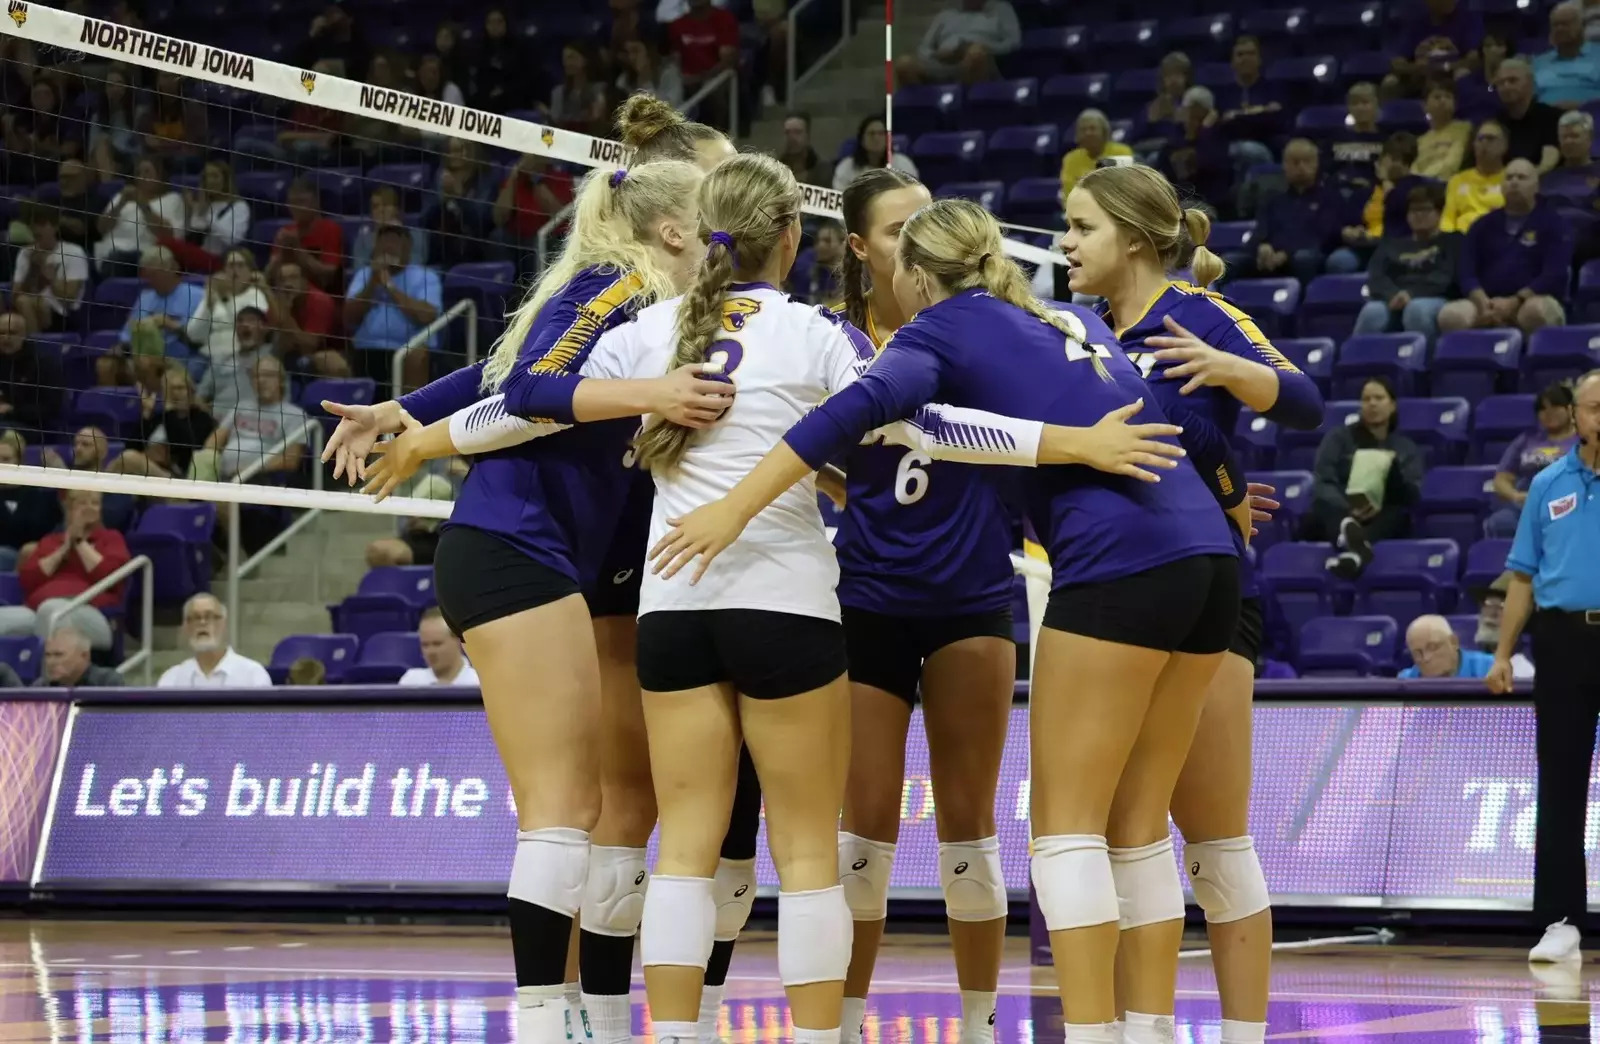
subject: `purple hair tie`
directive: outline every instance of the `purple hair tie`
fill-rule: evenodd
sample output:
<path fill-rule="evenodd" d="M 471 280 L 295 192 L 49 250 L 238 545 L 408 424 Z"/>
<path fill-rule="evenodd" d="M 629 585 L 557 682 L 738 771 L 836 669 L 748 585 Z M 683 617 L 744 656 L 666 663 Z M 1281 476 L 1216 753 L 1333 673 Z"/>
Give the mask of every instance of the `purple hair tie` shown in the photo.
<path fill-rule="evenodd" d="M 734 265 L 738 266 L 738 256 L 734 238 L 730 233 L 723 231 L 715 231 L 708 237 L 708 245 L 719 244 L 726 248 Z"/>
<path fill-rule="evenodd" d="M 627 170 L 618 168 L 612 175 L 610 179 L 610 185 L 612 189 L 618 188 L 627 177 Z"/>

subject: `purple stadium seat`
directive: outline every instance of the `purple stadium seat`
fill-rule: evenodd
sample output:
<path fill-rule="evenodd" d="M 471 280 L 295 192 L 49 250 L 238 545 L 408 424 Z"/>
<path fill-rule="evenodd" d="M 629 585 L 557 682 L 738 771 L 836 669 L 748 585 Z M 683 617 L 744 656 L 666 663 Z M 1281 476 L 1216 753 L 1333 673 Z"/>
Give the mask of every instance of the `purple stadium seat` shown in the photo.
<path fill-rule="evenodd" d="M 1240 33 L 1258 36 L 1264 45 L 1286 38 L 1307 35 L 1313 22 L 1305 8 L 1292 8 L 1252 10 L 1242 16 L 1238 22 Z"/>
<path fill-rule="evenodd" d="M 327 605 L 332 627 L 340 633 L 355 635 L 363 640 L 377 633 L 415 628 L 420 614 L 400 595 L 392 593 L 358 593 L 346 597 L 342 602 Z"/>
<path fill-rule="evenodd" d="M 1455 541 L 1446 539 L 1396 539 L 1375 542 L 1373 560 L 1362 574 L 1358 585 L 1357 612 L 1363 615 L 1392 617 L 1402 630 L 1419 615 L 1453 611 L 1457 596 L 1456 585 L 1460 571 L 1460 551 Z"/>
<path fill-rule="evenodd" d="M 296 660 L 307 657 L 317 659 L 324 665 L 326 681 L 331 684 L 341 684 L 348 667 L 355 663 L 360 642 L 356 636 L 348 634 L 290 635 L 280 641 L 273 651 L 268 670 L 275 684 L 283 684 L 289 669 Z"/>
<path fill-rule="evenodd" d="M 1399 401 L 1397 430 L 1413 440 L 1425 452 L 1425 461 L 1431 465 L 1459 464 L 1465 456 L 1468 445 L 1472 410 L 1465 399 L 1436 397 L 1432 398 L 1403 398 Z"/>
<path fill-rule="evenodd" d="M 71 412 L 74 424 L 91 424 L 99 425 L 111 438 L 122 437 L 136 433 L 141 417 L 140 393 L 134 388 L 97 387 L 83 390 L 76 394 Z"/>
<path fill-rule="evenodd" d="M 1119 108 L 1139 108 L 1144 106 L 1160 87 L 1160 72 L 1158 68 L 1134 68 L 1125 70 L 1115 75 L 1112 88 L 1113 96 Z"/>
<path fill-rule="evenodd" d="M 1335 4 L 1317 9 L 1312 16 L 1313 34 L 1317 45 L 1341 54 L 1362 51 L 1382 44 L 1384 32 L 1384 11 L 1381 2 Z"/>
<path fill-rule="evenodd" d="M 1041 90 L 1042 105 L 1045 111 L 1061 113 L 1061 124 L 1069 133 L 1080 110 L 1085 107 L 1103 105 L 1109 100 L 1111 79 L 1104 72 L 1053 76 L 1045 82 Z"/>
<path fill-rule="evenodd" d="M 1268 469 L 1274 465 L 1277 453 L 1278 425 L 1248 408 L 1240 410 L 1233 434 L 1233 445 L 1244 466 L 1255 469 Z"/>
<path fill-rule="evenodd" d="M 1446 618 L 1462 649 L 1471 649 L 1476 648 L 1476 641 L 1479 619 L 1477 615 L 1467 614 L 1465 615 L 1451 615 Z"/>
<path fill-rule="evenodd" d="M 1362 80 L 1381 81 L 1391 70 L 1392 56 L 1381 50 L 1364 50 L 1344 54 L 1341 61 L 1342 78 L 1347 82 L 1358 82 Z"/>
<path fill-rule="evenodd" d="M 299 405 L 310 416 L 322 421 L 327 434 L 331 435 L 337 424 L 337 419 L 323 411 L 321 404 L 325 401 L 346 404 L 371 405 L 377 388 L 372 378 L 318 378 L 307 383 L 299 398 Z"/>
<path fill-rule="evenodd" d="M 368 173 L 368 194 L 378 185 L 389 185 L 400 191 L 403 209 L 408 212 L 422 209 L 425 188 L 431 180 L 431 169 L 425 164 L 388 164 L 373 167 Z"/>
<path fill-rule="evenodd" d="M 1098 63 L 1105 67 L 1124 67 L 1154 66 L 1159 59 L 1162 38 L 1160 21 L 1152 19 L 1102 23 L 1091 26 L 1092 48 Z"/>
<path fill-rule="evenodd" d="M 1231 66 L 1227 60 L 1201 62 L 1195 67 L 1194 78 L 1196 84 L 1213 89 L 1228 87 L 1236 82 Z M 1231 51 L 1232 44 L 1230 39 L 1228 46 Z"/>
<path fill-rule="evenodd" d="M 913 136 L 957 129 L 963 100 L 960 86 L 956 84 L 909 86 L 898 88 L 893 97 L 893 110 L 896 129 Z"/>
<path fill-rule="evenodd" d="M 63 381 L 67 388 L 86 388 L 96 385 L 95 359 L 112 351 L 120 340 L 120 330 L 101 330 L 90 334 L 84 344 L 70 345 L 63 349 L 61 357 Z"/>
<path fill-rule="evenodd" d="M 923 183 L 937 185 L 957 181 L 973 180 L 983 173 L 981 166 L 985 153 L 985 134 L 981 131 L 974 131 L 924 134 L 913 141 L 912 155 L 921 171 Z"/>
<path fill-rule="evenodd" d="M 1430 371 L 1430 392 L 1435 395 L 1458 397 L 1474 402 L 1512 387 L 1521 359 L 1522 335 L 1518 329 L 1504 329 L 1456 331 L 1442 334 L 1435 345 Z"/>
<path fill-rule="evenodd" d="M 34 680 L 38 678 L 42 665 L 42 644 L 37 637 L 0 637 L 0 661 L 12 667 L 25 685 L 31 685 Z"/>
<path fill-rule="evenodd" d="M 962 122 L 965 126 L 991 131 L 1008 124 L 1029 123 L 1038 118 L 1039 84 L 1036 78 L 991 81 L 973 85 L 967 91 Z"/>
<path fill-rule="evenodd" d="M 278 234 L 292 222 L 286 218 L 271 218 L 252 221 L 249 243 L 259 265 L 264 266 L 270 258 L 271 250 Z M 346 241 L 343 248 L 348 252 L 350 244 Z"/>
<path fill-rule="evenodd" d="M 1461 588 L 1470 598 L 1477 592 L 1488 588 L 1506 569 L 1506 563 L 1513 541 L 1509 539 L 1483 539 L 1472 544 L 1468 549 L 1460 581 Z"/>
<path fill-rule="evenodd" d="M 1002 181 L 1011 182 L 1026 178 L 1050 176 L 1059 166 L 1062 152 L 1058 127 L 1053 124 L 1038 124 L 1027 126 L 1002 127 L 990 136 L 985 163 L 986 170 Z"/>
<path fill-rule="evenodd" d="M 1225 60 L 1228 56 L 1235 33 L 1233 16 L 1225 12 L 1177 18 L 1167 21 L 1164 36 L 1167 45 L 1185 52 L 1193 61 L 1206 62 Z"/>
<path fill-rule="evenodd" d="M 1013 75 L 1043 78 L 1056 76 L 1075 66 L 1075 60 L 1086 54 L 1088 35 L 1085 29 L 1081 25 L 1025 29 L 1018 50 L 1003 60 L 1007 72 Z M 898 110 L 896 116 L 897 126 L 899 115 Z"/>
<path fill-rule="evenodd" d="M 1471 462 L 1481 464 L 1496 464 L 1511 441 L 1536 425 L 1535 406 L 1536 396 L 1532 394 L 1492 396 L 1479 401 L 1474 411 L 1470 452 Z"/>
<path fill-rule="evenodd" d="M 1256 222 L 1252 220 L 1219 222 L 1213 224 L 1207 243 L 1208 248 L 1220 255 L 1239 252 L 1253 252 L 1256 229 Z"/>
<path fill-rule="evenodd" d="M 1336 94 L 1338 75 L 1338 63 L 1331 54 L 1306 56 L 1278 58 L 1267 65 L 1263 74 L 1264 80 L 1278 85 L 1293 104 L 1309 104 Z M 1324 46 L 1319 40 L 1318 46 Z"/>
<path fill-rule="evenodd" d="M 1291 539 L 1298 530 L 1301 519 L 1309 509 L 1314 485 L 1313 474 L 1303 471 L 1253 471 L 1246 474 L 1247 482 L 1267 483 L 1275 488 L 1274 499 L 1278 500 L 1281 506 L 1270 523 L 1258 526 L 1259 531 L 1250 546 L 1259 553 L 1274 545 Z"/>
<path fill-rule="evenodd" d="M 1418 99 L 1395 99 L 1382 104 L 1380 112 L 1380 126 L 1385 135 L 1403 131 L 1419 134 L 1426 133 L 1427 123 L 1422 101 Z"/>
<path fill-rule="evenodd" d="M 242 171 L 237 177 L 237 190 L 240 196 L 250 202 L 252 213 L 258 217 L 276 216 L 281 213 L 292 174 L 282 170 Z"/>
<path fill-rule="evenodd" d="M 1329 337 L 1339 341 L 1349 337 L 1354 327 L 1356 316 L 1368 299 L 1365 272 L 1345 275 L 1320 275 L 1313 279 L 1306 287 L 1299 313 L 1299 333 L 1304 337 Z"/>
<path fill-rule="evenodd" d="M 1268 337 L 1287 336 L 1293 334 L 1293 318 L 1299 303 L 1301 291 L 1299 282 L 1292 278 L 1234 280 L 1227 285 L 1228 297 L 1242 309 L 1250 314 Z"/>
<path fill-rule="evenodd" d="M 1529 340 L 1522 362 L 1523 390 L 1536 393 L 1553 381 L 1570 378 L 1600 366 L 1600 324 L 1575 326 L 1546 327 L 1535 332 Z"/>
<path fill-rule="evenodd" d="M 403 631 L 373 633 L 363 642 L 359 661 L 347 671 L 347 681 L 353 684 L 388 684 L 396 682 L 407 669 L 426 666 L 421 654 L 418 637 L 415 632 Z"/>
<path fill-rule="evenodd" d="M 1273 340 L 1274 345 L 1280 352 L 1313 380 L 1325 396 L 1331 384 L 1334 361 L 1336 357 L 1335 341 L 1331 338 L 1323 336 L 1280 339 Z"/>
<path fill-rule="evenodd" d="M 1287 630 L 1291 644 L 1307 620 L 1333 613 L 1334 579 L 1326 568 L 1328 560 L 1337 553 L 1332 544 L 1283 541 L 1268 548 L 1259 557 L 1258 573 L 1264 603 L 1271 616 Z"/>
<path fill-rule="evenodd" d="M 363 197 L 363 185 L 360 167 L 335 167 L 309 170 L 305 174 L 318 186 L 322 210 L 335 215 L 360 213 L 367 208 L 367 202 Z"/>
<path fill-rule="evenodd" d="M 1482 537 L 1484 518 L 1495 503 L 1493 488 L 1494 466 L 1442 466 L 1428 469 L 1424 475 L 1420 500 L 1415 509 L 1420 537 L 1452 539 L 1461 547 L 1468 547 Z"/>
<path fill-rule="evenodd" d="M 433 566 L 390 566 L 371 569 L 362 578 L 358 587 L 358 593 L 363 595 L 392 594 L 402 599 L 406 604 L 419 613 L 437 602 L 433 584 Z"/>
<path fill-rule="evenodd" d="M 94 289 L 85 305 L 86 319 L 91 329 L 103 329 L 120 328 L 124 323 L 130 310 L 136 302 L 143 284 L 136 278 L 118 278 L 103 279 Z"/>
<path fill-rule="evenodd" d="M 1324 140 L 1340 132 L 1345 126 L 1348 119 L 1348 114 L 1345 106 L 1324 104 L 1308 106 L 1300 110 L 1295 120 L 1295 128 L 1300 133 L 1317 140 Z"/>
<path fill-rule="evenodd" d="M 1013 222 L 1038 227 L 1062 227 L 1059 177 L 1040 177 L 1023 179 L 1012 184 L 1007 200 L 1007 219 Z"/>
<path fill-rule="evenodd" d="M 1294 659 L 1302 677 L 1359 676 L 1393 673 L 1399 645 L 1399 627 L 1393 619 L 1379 616 L 1360 616 L 1338 617 L 1324 616 L 1307 621 L 1299 633 L 1299 653 Z"/>
<path fill-rule="evenodd" d="M 1002 181 L 990 181 L 954 182 L 939 186 L 933 194 L 939 198 L 959 198 L 978 203 L 991 213 L 998 215 L 1002 213 L 1005 199 L 1005 186 Z"/>
<path fill-rule="evenodd" d="M 1573 305 L 1569 318 L 1575 321 L 1591 322 L 1600 321 L 1600 259 L 1586 261 L 1578 271 L 1577 284 Z"/>
<path fill-rule="evenodd" d="M 130 554 L 151 558 L 154 587 L 152 594 L 155 603 L 165 606 L 179 605 L 195 594 L 209 589 L 212 573 L 210 535 L 215 519 L 215 505 L 205 504 L 195 507 L 207 509 L 205 517 L 197 514 L 188 518 L 169 516 L 161 509 L 176 513 L 194 510 L 186 506 L 154 505 L 143 514 L 135 530 L 126 536 Z M 135 583 L 142 582 L 142 573 L 135 577 Z"/>
<path fill-rule="evenodd" d="M 1427 354 L 1425 337 L 1419 333 L 1361 334 L 1350 338 L 1341 345 L 1335 362 L 1331 392 L 1335 397 L 1358 398 L 1367 379 L 1376 376 L 1386 377 L 1393 385 L 1401 398 L 1415 393 L 1426 368 Z"/>
<path fill-rule="evenodd" d="M 1309 432 L 1289 430 L 1280 431 L 1277 468 L 1296 470 L 1313 470 L 1316 451 L 1326 433 L 1338 426 L 1356 423 L 1359 417 L 1360 402 L 1352 400 L 1331 400 L 1325 402 L 1323 423 L 1317 430 Z"/>
<path fill-rule="evenodd" d="M 12 606 L 25 604 L 25 593 L 21 585 L 19 573 L 11 572 L 0 573 L 0 605 Z"/>

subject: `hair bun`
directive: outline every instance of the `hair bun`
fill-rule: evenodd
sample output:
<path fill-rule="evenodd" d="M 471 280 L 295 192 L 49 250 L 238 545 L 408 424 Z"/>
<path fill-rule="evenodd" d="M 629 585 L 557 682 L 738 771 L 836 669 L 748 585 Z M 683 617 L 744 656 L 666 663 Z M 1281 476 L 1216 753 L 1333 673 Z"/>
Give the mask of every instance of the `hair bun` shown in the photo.
<path fill-rule="evenodd" d="M 686 125 L 688 120 L 668 103 L 648 93 L 637 93 L 628 98 L 617 111 L 616 122 L 623 143 L 630 148 L 639 149 L 661 133 L 673 127 Z"/>

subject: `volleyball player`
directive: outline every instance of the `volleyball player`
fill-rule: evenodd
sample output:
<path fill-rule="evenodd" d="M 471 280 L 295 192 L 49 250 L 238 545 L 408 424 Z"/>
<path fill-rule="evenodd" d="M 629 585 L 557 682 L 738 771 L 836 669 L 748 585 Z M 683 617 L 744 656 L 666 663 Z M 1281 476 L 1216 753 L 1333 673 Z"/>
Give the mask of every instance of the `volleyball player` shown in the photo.
<path fill-rule="evenodd" d="M 1250 522 L 1239 517 L 1247 488 L 1228 443 L 1242 404 L 1284 426 L 1310 431 L 1322 423 L 1322 399 L 1315 385 L 1278 351 L 1249 316 L 1206 287 L 1222 274 L 1222 261 L 1204 247 L 1210 223 L 1203 211 L 1182 208 L 1177 192 L 1162 174 L 1149 167 L 1127 166 L 1091 170 L 1066 200 L 1068 231 L 1062 242 L 1073 291 L 1106 300 L 1106 318 L 1168 417 L 1183 427 L 1182 443 L 1220 504 L 1235 516 L 1243 601 L 1231 645 L 1211 684 L 1194 742 L 1173 794 L 1172 815 L 1185 840 L 1185 856 L 1197 900 L 1205 912 L 1223 1011 L 1223 1044 L 1257 1044 L 1264 1038 L 1272 931 L 1267 886 L 1248 831 L 1254 669 L 1262 641 L 1262 611 L 1253 570 L 1243 552 Z M 1182 930 L 1181 909 L 1176 919 L 1150 924 L 1125 917 L 1117 961 L 1130 965 L 1124 1001 L 1131 1011 L 1171 1014 L 1152 1005 L 1171 994 Z M 1135 855 L 1177 875 L 1169 840 L 1165 838 Z M 1162 980 L 1131 972 L 1131 965 L 1155 968 L 1165 961 Z M 1168 273 L 1190 266 L 1195 283 L 1173 282 Z M 1135 862 L 1113 863 L 1124 874 Z"/>
<path fill-rule="evenodd" d="M 1076 467 L 1039 469 L 1025 476 L 1033 528 L 1048 539 L 1055 580 L 1040 636 L 1031 695 L 1033 880 L 1051 938 L 1068 1042 L 1110 1042 L 1118 1008 L 1113 971 L 1121 911 L 1146 924 L 1182 919 L 1184 900 L 1175 868 L 1158 860 L 1133 861 L 1115 876 L 1108 843 L 1127 855 L 1166 839 L 1168 807 L 1209 685 L 1234 634 L 1239 602 L 1236 550 L 1226 521 L 1197 472 L 1185 464 L 1148 484 Z M 693 580 L 706 576 L 751 518 L 815 466 L 853 445 L 865 431 L 915 410 L 935 394 L 978 409 L 998 409 L 1059 424 L 1089 423 L 1107 410 L 1128 410 L 1149 390 L 1098 317 L 1073 305 L 1051 314 L 1028 292 L 1026 278 L 1004 254 L 999 227 L 985 210 L 964 200 L 941 200 L 919 210 L 902 227 L 893 287 L 903 310 L 912 315 L 865 376 L 806 416 L 764 460 L 723 499 L 688 513 L 652 547 L 653 571 L 670 579 L 694 562 Z M 1160 1036 L 1161 1020 L 1128 1014 L 1131 1040 Z M 1040 462 L 1076 458 L 1047 431 L 1038 453 Z M 1170 1012 L 1171 997 L 1150 1006 Z"/>
<path fill-rule="evenodd" d="M 847 498 L 835 541 L 840 572 L 838 592 L 849 655 L 852 721 L 850 767 L 840 834 L 840 871 L 854 921 L 854 938 L 844 1000 L 843 1033 L 847 1043 L 859 1044 L 867 994 L 884 929 L 905 772 L 904 757 L 912 710 L 921 696 L 931 769 L 941 881 L 962 1001 L 962 1041 L 991 1042 L 1008 907 L 993 810 L 1014 690 L 1017 654 L 1012 631 L 1012 514 L 1001 486 L 1014 476 L 996 469 L 934 461 L 916 450 L 874 442 L 851 449 L 846 464 Z M 842 269 L 843 314 L 880 349 L 907 320 L 891 289 L 900 226 L 932 197 L 916 179 L 890 167 L 865 172 L 844 189 L 842 207 L 849 239 Z"/>

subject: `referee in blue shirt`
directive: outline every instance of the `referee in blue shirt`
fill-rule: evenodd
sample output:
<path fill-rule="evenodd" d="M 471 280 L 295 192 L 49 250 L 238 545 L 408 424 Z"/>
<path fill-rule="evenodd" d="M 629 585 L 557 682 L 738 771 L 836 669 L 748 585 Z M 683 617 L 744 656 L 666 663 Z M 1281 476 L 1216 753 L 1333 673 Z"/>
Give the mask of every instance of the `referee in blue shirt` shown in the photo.
<path fill-rule="evenodd" d="M 1512 686 L 1511 657 L 1525 626 L 1531 621 L 1535 676 L 1533 692 L 1538 770 L 1533 909 L 1536 922 L 1550 924 L 1542 941 L 1530 952 L 1530 961 L 1566 961 L 1580 953 L 1579 925 L 1588 909 L 1584 844 L 1590 771 L 1600 716 L 1600 473 L 1600 369 L 1580 377 L 1574 388 L 1574 412 L 1579 441 L 1573 452 L 1547 467 L 1532 479 L 1507 564 L 1513 575 L 1506 595 L 1499 644 L 1486 683 L 1493 692 L 1508 693 Z"/>

